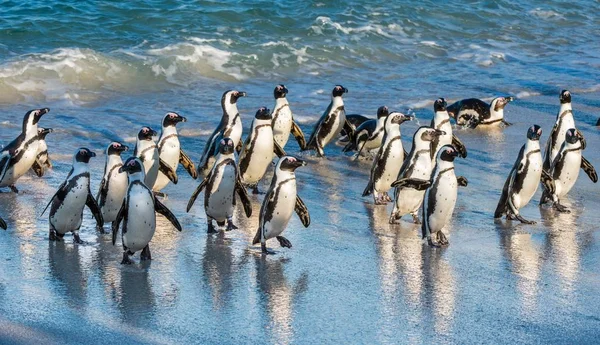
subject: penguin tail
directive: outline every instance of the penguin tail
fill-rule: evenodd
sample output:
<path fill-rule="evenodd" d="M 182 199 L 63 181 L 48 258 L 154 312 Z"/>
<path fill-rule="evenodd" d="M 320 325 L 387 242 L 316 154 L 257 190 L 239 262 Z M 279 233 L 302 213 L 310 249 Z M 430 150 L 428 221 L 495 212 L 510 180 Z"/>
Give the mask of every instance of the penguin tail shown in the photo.
<path fill-rule="evenodd" d="M 500 202 L 497 206 L 497 207 L 494 214 L 494 218 L 500 218 L 505 214 L 507 210 L 507 207 L 506 203 L 504 203 Z"/>
<path fill-rule="evenodd" d="M 261 237 L 261 233 L 260 228 L 258 228 L 255 236 L 254 237 L 252 244 L 256 244 L 260 243 Z"/>
<path fill-rule="evenodd" d="M 362 194 L 363 197 L 365 197 L 373 193 L 373 183 L 370 181 L 366 188 L 364 190 Z"/>

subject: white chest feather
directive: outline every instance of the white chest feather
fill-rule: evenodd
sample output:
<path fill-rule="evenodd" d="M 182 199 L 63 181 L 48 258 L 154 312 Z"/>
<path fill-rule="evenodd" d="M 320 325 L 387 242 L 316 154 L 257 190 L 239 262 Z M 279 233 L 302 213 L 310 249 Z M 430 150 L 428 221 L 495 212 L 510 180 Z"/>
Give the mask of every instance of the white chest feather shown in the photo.
<path fill-rule="evenodd" d="M 275 141 L 283 148 L 286 144 L 289 138 L 293 119 L 291 110 L 287 101 L 283 102 L 278 99 L 273 112 L 274 116 L 273 125 L 273 133 Z"/>
<path fill-rule="evenodd" d="M 265 174 L 266 170 L 273 160 L 273 151 L 274 147 L 273 140 L 273 134 L 272 129 L 269 123 L 261 123 L 255 119 L 256 126 L 253 129 L 251 140 L 248 147 L 244 147 L 240 162 L 249 160 L 249 164 L 239 167 L 244 170 L 241 171 L 243 183 L 254 184 L 260 181 Z"/>
<path fill-rule="evenodd" d="M 13 184 L 30 169 L 34 162 L 37 156 L 38 151 L 39 141 L 35 140 L 27 145 L 25 149 L 20 151 L 18 154 L 22 154 L 18 161 L 17 161 L 11 166 L 8 169 L 0 182 L 0 187 L 9 186 Z M 25 139 L 26 142 L 28 139 Z"/>
<path fill-rule="evenodd" d="M 401 140 L 399 139 L 384 143 L 382 150 L 382 156 L 373 164 L 380 164 L 383 168 L 383 172 L 380 177 L 376 178 L 374 182 L 374 189 L 378 192 L 387 192 L 391 187 L 391 183 L 397 179 L 399 172 L 404 160 L 404 155 L 403 146 Z"/>
<path fill-rule="evenodd" d="M 529 141 L 524 152 L 524 157 L 517 168 L 516 174 L 525 174 L 520 191 L 517 193 L 511 192 L 512 203 L 518 209 L 526 205 L 531 199 L 537 190 L 540 181 L 542 169 L 543 161 L 541 153 L 539 151 L 539 142 L 535 142 Z M 514 183 L 516 176 L 512 178 Z M 511 191 L 514 187 L 511 183 Z"/>
<path fill-rule="evenodd" d="M 556 193 L 559 198 L 563 197 L 571 190 L 577 179 L 580 171 L 581 163 L 581 151 L 580 150 L 576 151 L 568 152 L 563 156 L 564 164 L 562 164 L 562 168 L 557 178 L 555 174 L 555 181 Z"/>
<path fill-rule="evenodd" d="M 231 165 L 226 165 L 221 167 L 215 166 L 216 170 L 211 177 L 212 181 L 212 186 L 210 190 L 208 196 L 205 200 L 205 211 L 208 216 L 218 221 L 223 221 L 233 215 L 233 202 L 235 186 L 235 168 Z"/>
<path fill-rule="evenodd" d="M 280 191 L 274 191 L 273 196 L 277 195 L 277 200 L 270 200 L 275 204 L 271 214 L 260 214 L 260 223 L 262 227 L 265 238 L 268 239 L 278 236 L 284 231 L 294 211 L 297 190 L 296 189 L 296 180 L 294 179 L 286 182 L 277 187 Z M 271 210 L 265 210 L 265 213 L 269 212 Z"/>
<path fill-rule="evenodd" d="M 101 207 L 101 211 L 105 222 L 111 222 L 115 220 L 125 197 L 127 192 L 128 182 L 128 178 L 126 173 L 119 173 L 118 168 L 113 168 L 114 165 L 107 167 L 107 175 L 103 177 L 108 184 L 108 188 L 106 192 L 106 197 L 102 200 L 103 204 Z"/>
<path fill-rule="evenodd" d="M 135 184 L 131 187 L 127 198 L 128 208 L 126 231 L 122 237 L 124 246 L 134 252 L 141 250 L 150 242 L 154 234 L 156 226 L 156 219 L 153 196 L 149 189 L 144 186 Z"/>
<path fill-rule="evenodd" d="M 432 185 L 426 192 L 424 203 L 424 213 L 427 218 L 427 224 L 430 232 L 434 233 L 442 229 L 449 221 L 454 210 L 457 198 L 457 182 L 454 170 L 449 170 L 435 177 Z"/>
<path fill-rule="evenodd" d="M 325 123 L 321 126 L 323 133 L 319 133 L 320 141 L 323 147 L 329 143 L 332 139 L 338 136 L 342 129 L 346 119 L 343 101 L 341 97 L 335 97 L 332 102 L 332 106 L 329 114 L 324 121 L 328 120 L 329 128 L 326 129 Z"/>
<path fill-rule="evenodd" d="M 68 181 L 67 186 L 71 187 L 67 192 L 62 203 L 60 203 L 54 212 L 50 214 L 49 220 L 54 229 L 59 233 L 62 234 L 76 230 L 81 226 L 83 210 L 88 196 L 89 186 L 89 178 L 84 176 L 79 176 Z M 77 176 L 75 173 L 73 176 Z M 53 208 L 55 200 L 53 202 Z"/>

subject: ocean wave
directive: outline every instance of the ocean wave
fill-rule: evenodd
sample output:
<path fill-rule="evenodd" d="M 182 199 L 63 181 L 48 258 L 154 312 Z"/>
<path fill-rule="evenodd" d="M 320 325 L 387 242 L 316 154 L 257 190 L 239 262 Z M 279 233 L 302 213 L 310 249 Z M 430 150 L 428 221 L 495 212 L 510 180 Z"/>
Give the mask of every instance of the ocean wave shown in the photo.
<path fill-rule="evenodd" d="M 529 14 L 542 19 L 565 19 L 564 16 L 554 11 L 550 10 L 544 10 L 540 8 L 535 9 L 528 12 Z"/>
<path fill-rule="evenodd" d="M 348 25 L 346 26 L 334 21 L 330 17 L 324 16 L 320 16 L 315 19 L 315 24 L 310 27 L 313 33 L 319 35 L 323 35 L 332 29 L 336 31 L 341 32 L 346 35 L 359 34 L 365 35 L 374 34 L 388 38 L 392 38 L 395 34 L 404 33 L 401 27 L 396 24 L 385 25 L 370 23 L 360 26 L 352 27 Z M 357 24 L 350 21 L 345 24 Z"/>

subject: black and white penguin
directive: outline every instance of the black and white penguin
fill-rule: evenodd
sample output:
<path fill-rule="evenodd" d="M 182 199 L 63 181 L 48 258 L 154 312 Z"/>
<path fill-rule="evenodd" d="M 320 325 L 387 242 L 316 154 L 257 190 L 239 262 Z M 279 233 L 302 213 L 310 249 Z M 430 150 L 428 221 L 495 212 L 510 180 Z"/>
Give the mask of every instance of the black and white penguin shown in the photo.
<path fill-rule="evenodd" d="M 266 241 L 272 238 L 276 238 L 282 247 L 291 248 L 292 246 L 291 242 L 280 234 L 285 230 L 294 210 L 296 212 L 305 228 L 310 225 L 310 216 L 307 208 L 302 200 L 297 194 L 297 187 L 295 174 L 295 170 L 299 167 L 306 165 L 306 162 L 291 156 L 284 156 L 279 159 L 275 171 L 270 187 L 263 201 L 259 217 L 259 227 L 252 243 L 253 244 L 261 243 L 261 249 L 264 254 L 273 254 L 267 250 Z"/>
<path fill-rule="evenodd" d="M 375 204 L 378 205 L 386 204 L 388 201 L 392 201 L 388 194 L 391 185 L 397 178 L 405 158 L 405 151 L 401 139 L 400 126 L 403 122 L 411 120 L 411 117 L 405 115 L 399 112 L 392 112 L 387 117 L 385 121 L 383 143 L 380 147 L 372 165 L 369 182 L 362 195 L 366 196 L 373 194 Z"/>
<path fill-rule="evenodd" d="M 187 122 L 186 118 L 174 112 L 169 112 L 163 118 L 161 135 L 158 141 L 158 150 L 161 161 L 171 168 L 172 171 L 176 173 L 178 165 L 180 162 L 193 179 L 197 179 L 198 175 L 194 164 L 186 153 L 181 148 L 176 125 L 181 122 Z M 159 169 L 158 175 L 157 179 L 152 188 L 154 192 L 158 193 L 170 183 L 170 179 Z"/>
<path fill-rule="evenodd" d="M 21 134 L 14 140 L 3 148 L 0 152 L 0 187 L 8 187 L 17 194 L 18 190 L 14 185 L 19 178 L 31 169 L 36 160 L 39 146 L 38 123 L 42 116 L 51 111 L 47 108 L 31 110 L 25 114 L 23 122 Z"/>
<path fill-rule="evenodd" d="M 446 108 L 447 104 L 444 98 L 439 98 L 434 103 L 434 116 L 432 119 L 430 127 L 444 132 L 444 134 L 434 139 L 432 143 L 432 157 L 435 162 L 435 157 L 437 157 L 437 151 L 442 147 L 446 145 L 452 145 L 456 148 L 463 158 L 467 158 L 467 151 L 464 145 L 453 132 L 452 126 L 450 122 L 450 117 Z"/>
<path fill-rule="evenodd" d="M 202 156 L 198 165 L 198 171 L 203 178 L 210 172 L 216 159 L 220 140 L 224 138 L 230 138 L 234 143 L 236 150 L 241 144 L 241 140 L 243 129 L 241 119 L 237 105 L 239 98 L 248 96 L 245 92 L 234 90 L 228 90 L 223 95 L 221 99 L 221 105 L 223 112 L 221 120 L 218 126 L 207 140 Z"/>
<path fill-rule="evenodd" d="M 413 137 L 411 151 L 405 159 L 400 169 L 397 179 L 413 179 L 429 181 L 433 170 L 434 162 L 432 158 L 433 154 L 432 142 L 440 136 L 445 135 L 443 131 L 422 125 L 415 133 Z M 389 221 L 392 224 L 397 222 L 403 216 L 411 213 L 414 223 L 419 223 L 418 211 L 423 201 L 424 190 L 420 190 L 407 186 L 396 186 L 393 182 L 391 187 L 395 187 L 394 196 L 395 203 Z"/>
<path fill-rule="evenodd" d="M 380 106 L 377 111 L 377 119 L 372 119 L 364 122 L 358 127 L 356 129 L 353 134 L 353 140 L 348 143 L 343 149 L 343 152 L 347 152 L 353 150 L 357 150 L 357 157 L 361 155 L 364 151 L 366 153 L 379 148 L 381 145 L 384 133 L 385 121 L 389 114 L 389 110 L 387 106 Z"/>
<path fill-rule="evenodd" d="M 122 205 L 127 192 L 128 180 L 127 174 L 119 171 L 123 164 L 121 154 L 129 149 L 119 142 L 112 142 L 105 151 L 106 157 L 103 176 L 96 198 L 97 203 L 101 211 L 105 223 L 114 222 Z M 104 228 L 98 228 L 100 232 L 104 233 Z"/>
<path fill-rule="evenodd" d="M 306 141 L 302 130 L 294 120 L 288 101 L 286 97 L 289 91 L 284 85 L 280 84 L 275 87 L 274 92 L 275 104 L 272 116 L 272 127 L 275 140 L 280 147 L 284 149 L 291 133 L 295 138 L 301 150 L 303 150 L 306 146 Z"/>
<path fill-rule="evenodd" d="M 52 169 L 52 164 L 48 155 L 48 148 L 45 139 L 48 134 L 53 132 L 53 128 L 38 128 L 38 152 L 34 163 L 31 169 L 38 177 L 42 177 L 44 174 L 46 169 Z"/>
<path fill-rule="evenodd" d="M 102 227 L 104 223 L 102 213 L 90 191 L 90 181 L 89 162 L 91 158 L 96 156 L 95 153 L 86 148 L 79 148 L 75 154 L 73 160 L 73 166 L 66 179 L 60 186 L 42 213 L 42 216 L 51 204 L 49 216 L 49 240 L 53 241 L 62 239 L 66 233 L 73 232 L 73 239 L 75 243 L 83 243 L 79 235 L 79 229 L 82 223 L 84 206 L 88 207 L 96 220 L 97 227 Z"/>
<path fill-rule="evenodd" d="M 144 183 L 145 175 L 145 169 L 140 159 L 136 157 L 131 157 L 126 160 L 124 165 L 119 168 L 119 173 L 127 173 L 129 182 L 126 197 L 123 203 L 116 219 L 112 224 L 112 243 L 115 245 L 120 223 L 123 222 L 122 231 L 123 258 L 121 264 L 131 264 L 130 256 L 134 255 L 137 251 L 142 250 L 141 256 L 141 260 L 151 260 L 151 255 L 149 244 L 155 232 L 156 226 L 156 212 L 167 218 L 178 231 L 182 231 L 182 227 L 177 219 L 169 209 L 159 201 L 150 188 Z"/>
<path fill-rule="evenodd" d="M 207 217 L 208 233 L 213 233 L 217 232 L 214 227 L 213 220 L 215 220 L 219 226 L 224 226 L 227 221 L 227 231 L 237 229 L 232 220 L 234 208 L 236 203 L 235 194 L 237 193 L 243 205 L 246 216 L 250 217 L 252 213 L 251 203 L 245 188 L 242 183 L 241 176 L 235 160 L 234 152 L 235 148 L 234 141 L 228 138 L 225 138 L 220 141 L 219 154 L 213 167 L 209 173 L 195 190 L 190 199 L 187 206 L 187 212 L 189 212 L 200 192 L 206 187 L 204 202 L 205 212 Z"/>
<path fill-rule="evenodd" d="M 329 105 L 317 123 L 306 147 L 305 150 L 316 150 L 319 157 L 324 156 L 324 147 L 334 138 L 338 136 L 344 126 L 347 126 L 349 132 L 351 128 L 347 124 L 345 113 L 344 102 L 342 97 L 344 93 L 348 93 L 348 89 L 340 85 L 336 85 L 332 92 L 332 99 Z"/>
<path fill-rule="evenodd" d="M 500 218 L 505 215 L 510 219 L 516 219 L 523 223 L 530 224 L 535 224 L 535 221 L 530 221 L 525 219 L 519 214 L 519 210 L 523 207 L 527 205 L 537 190 L 539 182 L 542 176 L 542 167 L 543 161 L 539 141 L 542 131 L 539 125 L 534 125 L 528 129 L 526 144 L 522 146 L 516 161 L 505 182 L 500 200 L 495 211 L 494 218 Z"/>
<path fill-rule="evenodd" d="M 163 172 L 175 185 L 178 181 L 175 171 L 170 166 L 160 159 L 158 147 L 153 138 L 158 133 L 150 127 L 143 127 L 138 134 L 136 144 L 134 151 L 134 156 L 139 158 L 143 163 L 145 171 L 145 180 L 144 182 L 146 186 L 154 186 L 155 183 L 158 177 L 159 170 Z"/>
<path fill-rule="evenodd" d="M 506 105 L 514 100 L 514 97 L 506 96 L 502 97 L 496 97 L 489 104 L 484 101 L 475 98 L 465 99 L 456 102 L 447 107 L 449 115 L 455 119 L 457 125 L 472 128 L 479 126 L 487 127 L 492 125 L 496 126 L 500 124 L 507 126 L 512 125 L 504 119 L 504 109 Z"/>
<path fill-rule="evenodd" d="M 575 128 L 571 128 L 566 131 L 566 137 L 560 150 L 554 160 L 549 171 L 553 181 L 553 185 L 550 189 L 547 184 L 543 184 L 545 189 L 539 204 L 544 204 L 551 201 L 555 209 L 561 212 L 570 212 L 566 207 L 560 204 L 560 199 L 566 195 L 571 189 L 575 183 L 578 177 L 580 168 L 584 170 L 590 179 L 595 183 L 599 180 L 595 169 L 589 161 L 582 156 L 582 150 L 584 149 L 583 138 Z"/>
<path fill-rule="evenodd" d="M 0 217 L 0 228 L 3 228 L 1 229 L 5 230 L 7 229 L 7 225 L 5 221 Z"/>
<path fill-rule="evenodd" d="M 346 124 L 340 133 L 340 138 L 337 143 L 344 146 L 350 141 L 350 137 L 347 133 L 354 133 L 359 126 L 364 122 L 370 120 L 370 118 L 366 116 L 359 114 L 346 114 L 346 120 L 347 120 Z"/>
<path fill-rule="evenodd" d="M 434 246 L 447 245 L 448 241 L 442 230 L 451 218 L 457 198 L 458 186 L 467 186 L 467 179 L 461 176 L 457 178 L 454 169 L 454 159 L 461 154 L 451 145 L 445 145 L 439 151 L 436 158 L 436 164 L 431 177 L 431 183 L 425 192 L 422 211 L 422 238 L 427 239 L 429 245 Z M 435 235 L 436 241 L 432 240 Z"/>

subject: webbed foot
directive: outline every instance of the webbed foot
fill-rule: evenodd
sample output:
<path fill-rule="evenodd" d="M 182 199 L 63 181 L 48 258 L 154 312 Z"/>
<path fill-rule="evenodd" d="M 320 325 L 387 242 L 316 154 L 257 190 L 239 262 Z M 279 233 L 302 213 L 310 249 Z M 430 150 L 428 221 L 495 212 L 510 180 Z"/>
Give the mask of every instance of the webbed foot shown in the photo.
<path fill-rule="evenodd" d="M 421 224 L 421 222 L 418 216 L 418 214 L 414 213 L 412 214 L 411 215 L 413 219 L 413 223 L 416 224 Z"/>
<path fill-rule="evenodd" d="M 263 255 L 270 255 L 275 254 L 275 252 L 271 251 L 268 250 L 265 243 L 261 243 L 261 251 Z"/>
<path fill-rule="evenodd" d="M 96 230 L 102 234 L 106 234 L 107 232 L 105 231 L 103 226 L 101 226 L 97 225 L 96 228 Z"/>
<path fill-rule="evenodd" d="M 442 246 L 439 243 L 435 242 L 429 237 L 427 240 L 428 241 L 428 245 L 432 247 L 439 248 Z"/>
<path fill-rule="evenodd" d="M 565 213 L 570 213 L 571 211 L 566 207 L 557 202 L 555 202 L 553 206 L 558 212 Z"/>
<path fill-rule="evenodd" d="M 124 251 L 123 253 L 123 257 L 121 263 L 121 264 L 125 264 L 129 265 L 134 263 L 130 260 L 128 251 Z"/>
<path fill-rule="evenodd" d="M 15 185 L 11 185 L 10 187 L 9 185 L 10 190 L 15 193 L 19 193 L 19 191 L 16 187 Z"/>
<path fill-rule="evenodd" d="M 446 237 L 444 233 L 442 231 L 438 231 L 437 236 L 437 241 L 440 245 L 445 246 L 449 244 L 449 242 Z"/>
<path fill-rule="evenodd" d="M 235 225 L 234 225 L 232 220 L 230 219 L 228 219 L 227 222 L 227 226 L 226 231 L 236 230 L 239 228 Z"/>
<path fill-rule="evenodd" d="M 140 257 L 142 261 L 151 260 L 152 260 L 151 255 L 150 249 L 148 244 L 142 251 Z"/>
<path fill-rule="evenodd" d="M 279 242 L 282 247 L 288 248 L 292 248 L 292 245 L 290 241 L 284 237 L 282 236 L 277 236 L 276 238 Z"/>
<path fill-rule="evenodd" d="M 83 239 L 82 241 L 78 233 L 73 233 L 73 242 L 79 244 L 84 244 L 84 243 Z"/>

